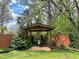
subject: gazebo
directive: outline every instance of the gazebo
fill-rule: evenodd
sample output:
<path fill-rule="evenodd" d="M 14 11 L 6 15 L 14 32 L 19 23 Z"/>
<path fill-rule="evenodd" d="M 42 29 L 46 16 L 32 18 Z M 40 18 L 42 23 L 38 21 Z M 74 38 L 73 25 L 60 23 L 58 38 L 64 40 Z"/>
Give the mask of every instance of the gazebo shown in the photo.
<path fill-rule="evenodd" d="M 29 13 L 25 13 L 25 16 L 26 14 L 29 18 L 28 19 L 26 24 L 24 25 L 27 25 L 23 27 L 23 30 L 28 33 L 30 33 L 30 37 L 32 34 L 32 32 L 38 32 L 36 33 L 42 32 L 46 32 L 48 37 L 47 38 L 49 37 L 49 39 L 47 39 L 50 46 L 51 44 L 51 32 L 53 29 L 52 25 L 51 27 L 52 23 L 52 17 L 51 12 L 50 5 L 49 3 L 47 7 L 42 6 L 42 8 L 39 9 L 34 15 L 35 16 L 30 17 L 28 16 L 30 16 Z M 42 11 L 43 8 L 48 10 L 45 10 L 48 12 L 46 12 Z M 43 17 L 41 15 L 42 13 Z M 46 8 L 48 7 L 48 9 Z M 44 13 L 43 14 L 43 12 L 44 12 Z M 39 43 L 39 42 L 38 41 L 38 43 Z"/>
<path fill-rule="evenodd" d="M 23 27 L 23 29 L 25 32 L 29 32 L 31 37 L 33 31 L 34 32 L 47 32 L 47 36 L 49 36 L 49 39 L 47 39 L 48 43 L 47 42 L 47 46 L 51 44 L 50 41 L 51 43 L 51 36 L 50 38 L 51 34 L 51 30 L 53 30 L 51 26 L 43 24 L 38 23 L 36 24 L 32 24 L 28 26 Z"/>

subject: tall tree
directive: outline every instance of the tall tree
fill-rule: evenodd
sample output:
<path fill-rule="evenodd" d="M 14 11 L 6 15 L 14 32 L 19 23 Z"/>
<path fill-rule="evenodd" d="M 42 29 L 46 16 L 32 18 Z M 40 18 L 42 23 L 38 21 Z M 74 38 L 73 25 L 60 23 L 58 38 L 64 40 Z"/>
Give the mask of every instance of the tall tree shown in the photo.
<path fill-rule="evenodd" d="M 4 22 L 8 21 L 8 20 L 12 19 L 11 13 L 8 11 L 10 11 L 9 8 L 9 3 L 12 1 L 8 0 L 3 0 L 1 1 L 0 2 L 0 26 L 4 27 L 2 26 L 4 26 Z M 3 30 L 1 30 L 1 33 L 3 33 Z"/>

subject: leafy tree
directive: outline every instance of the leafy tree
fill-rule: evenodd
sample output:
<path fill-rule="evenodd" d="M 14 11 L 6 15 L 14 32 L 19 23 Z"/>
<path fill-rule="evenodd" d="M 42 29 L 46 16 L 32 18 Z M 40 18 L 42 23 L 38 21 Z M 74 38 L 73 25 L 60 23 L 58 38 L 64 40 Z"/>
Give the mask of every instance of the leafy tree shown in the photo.
<path fill-rule="evenodd" d="M 7 28 L 2 26 L 0 26 L 0 31 L 4 31 L 3 32 L 7 30 Z"/>
<path fill-rule="evenodd" d="M 12 19 L 11 13 L 9 11 L 9 3 L 12 1 L 8 0 L 4 0 L 0 1 L 0 26 L 3 26 L 4 28 L 4 22 L 8 22 L 8 20 Z M 3 33 L 3 30 L 1 30 L 1 33 Z"/>
<path fill-rule="evenodd" d="M 56 18 L 53 24 L 54 28 L 55 27 L 53 31 L 54 32 L 56 32 L 53 34 L 60 34 L 58 33 L 63 34 L 68 34 L 73 31 L 75 30 L 72 24 L 66 17 L 67 16 L 59 15 L 57 18 L 57 20 Z"/>

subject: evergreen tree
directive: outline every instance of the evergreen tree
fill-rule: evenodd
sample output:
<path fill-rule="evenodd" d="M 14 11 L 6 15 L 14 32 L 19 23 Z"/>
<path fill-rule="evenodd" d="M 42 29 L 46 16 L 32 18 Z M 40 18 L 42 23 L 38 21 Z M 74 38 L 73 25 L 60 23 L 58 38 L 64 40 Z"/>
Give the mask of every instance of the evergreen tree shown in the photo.
<path fill-rule="evenodd" d="M 32 45 L 31 39 L 30 38 L 26 33 L 21 30 L 18 34 L 15 35 L 9 47 L 13 49 L 19 49 L 17 50 L 27 49 L 31 47 Z"/>

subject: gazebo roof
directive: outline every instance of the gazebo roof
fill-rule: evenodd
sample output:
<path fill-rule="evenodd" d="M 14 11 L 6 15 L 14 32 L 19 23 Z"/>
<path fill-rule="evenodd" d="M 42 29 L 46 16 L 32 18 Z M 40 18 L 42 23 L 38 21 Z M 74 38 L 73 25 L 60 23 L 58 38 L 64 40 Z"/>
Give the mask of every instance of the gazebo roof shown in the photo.
<path fill-rule="evenodd" d="M 35 32 L 42 31 L 49 31 L 53 30 L 49 25 L 41 24 L 34 24 L 27 26 L 23 27 L 23 30 Z"/>

